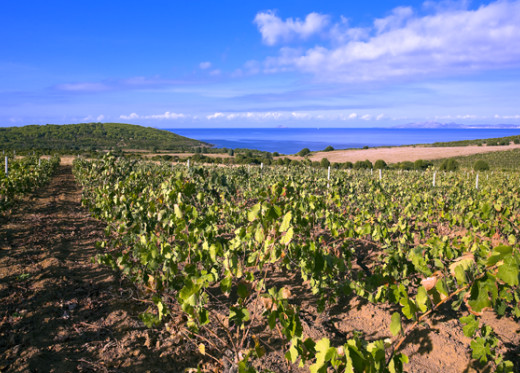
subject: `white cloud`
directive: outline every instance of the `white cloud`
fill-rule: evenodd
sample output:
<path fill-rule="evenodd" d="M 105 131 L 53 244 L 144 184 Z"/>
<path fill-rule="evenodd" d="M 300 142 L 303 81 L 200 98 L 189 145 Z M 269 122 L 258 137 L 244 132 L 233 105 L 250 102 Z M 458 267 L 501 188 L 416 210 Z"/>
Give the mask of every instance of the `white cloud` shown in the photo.
<path fill-rule="evenodd" d="M 267 111 L 263 112 L 233 112 L 229 113 L 223 112 L 216 112 L 206 116 L 206 120 L 230 120 L 269 121 L 277 121 L 281 120 L 292 121 L 318 120 L 333 121 L 351 121 L 360 119 L 365 121 L 374 120 L 389 119 L 386 115 L 382 114 L 377 115 L 369 114 L 360 115 L 356 113 L 330 112 L 318 112 L 276 111 Z"/>
<path fill-rule="evenodd" d="M 128 120 L 131 119 L 138 119 L 139 117 L 139 115 L 135 113 L 131 113 L 130 115 L 120 115 L 120 119 Z"/>
<path fill-rule="evenodd" d="M 254 22 L 258 27 L 263 39 L 264 43 L 268 45 L 273 45 L 281 41 L 289 41 L 296 38 L 306 39 L 312 35 L 320 32 L 328 25 L 330 17 L 313 12 L 307 15 L 304 21 L 297 19 L 288 18 L 284 21 L 271 11 L 266 12 L 261 12 L 256 15 Z"/>
<path fill-rule="evenodd" d="M 95 119 L 99 122 L 100 122 L 104 120 L 105 118 L 105 116 L 104 115 L 100 115 Z"/>
<path fill-rule="evenodd" d="M 376 19 L 374 22 L 374 26 L 378 34 L 380 34 L 386 31 L 399 28 L 404 26 L 406 21 L 412 17 L 413 13 L 413 9 L 409 7 L 398 7 L 393 9 L 391 15 L 384 18 Z"/>
<path fill-rule="evenodd" d="M 165 112 L 164 114 L 160 114 L 144 116 L 143 118 L 148 119 L 179 119 L 186 118 L 186 115 L 181 113 L 177 113 Z"/>
<path fill-rule="evenodd" d="M 493 118 L 498 119 L 520 119 L 520 115 L 499 115 L 497 114 L 493 116 L 495 117 Z"/>
<path fill-rule="evenodd" d="M 222 118 L 224 117 L 224 114 L 220 112 L 216 112 L 216 113 L 209 115 L 205 118 L 209 119 L 207 120 Z"/>
<path fill-rule="evenodd" d="M 211 62 L 207 61 L 203 62 L 202 61 L 199 65 L 199 68 L 203 70 L 209 69 L 212 66 Z"/>
<path fill-rule="evenodd" d="M 190 117 L 190 116 L 182 113 L 166 112 L 162 114 L 143 115 L 139 115 L 135 113 L 131 113 L 130 115 L 120 115 L 120 119 L 126 119 L 124 120 L 133 119 L 156 119 L 160 120 L 167 119 L 175 120 L 178 119 L 182 119 Z"/>
<path fill-rule="evenodd" d="M 58 90 L 70 92 L 95 92 L 106 91 L 111 88 L 105 84 L 101 83 L 92 83 L 86 82 L 84 83 L 74 83 L 60 84 L 54 87 Z"/>
<path fill-rule="evenodd" d="M 276 72 L 294 70 L 312 74 L 322 80 L 347 82 L 385 80 L 391 78 L 407 78 L 420 76 L 464 74 L 473 71 L 520 67 L 520 20 L 520 1 L 497 1 L 473 10 L 448 7 L 434 10 L 433 14 L 422 16 L 414 15 L 412 8 L 398 7 L 388 17 L 374 20 L 372 28 L 366 36 L 358 29 L 354 29 L 358 37 L 349 39 L 345 23 L 332 25 L 329 34 L 332 47 L 318 45 L 304 51 L 286 47 L 282 47 L 278 56 L 269 58 L 264 63 L 264 72 Z M 266 43 L 273 44 L 281 40 L 287 40 L 293 31 L 287 25 L 292 23 L 283 22 L 272 13 L 261 13 L 265 19 L 262 24 L 258 20 L 260 13 L 255 19 Z M 328 24 L 322 22 L 319 29 Z"/>

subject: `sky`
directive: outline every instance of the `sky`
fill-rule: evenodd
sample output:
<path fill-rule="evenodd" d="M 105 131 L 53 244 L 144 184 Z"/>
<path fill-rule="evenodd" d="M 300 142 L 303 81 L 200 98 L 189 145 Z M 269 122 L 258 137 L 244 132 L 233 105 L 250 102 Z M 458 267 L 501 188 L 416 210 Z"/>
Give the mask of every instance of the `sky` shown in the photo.
<path fill-rule="evenodd" d="M 301 127 L 383 127 L 426 122 L 453 123 L 476 125 L 520 124 L 520 1 L 422 1 L 390 0 L 365 2 L 345 0 L 323 1 L 189 0 L 111 1 L 36 1 L 0 1 L 0 126 L 55 123 L 104 122 L 123 122 L 162 128 Z"/>

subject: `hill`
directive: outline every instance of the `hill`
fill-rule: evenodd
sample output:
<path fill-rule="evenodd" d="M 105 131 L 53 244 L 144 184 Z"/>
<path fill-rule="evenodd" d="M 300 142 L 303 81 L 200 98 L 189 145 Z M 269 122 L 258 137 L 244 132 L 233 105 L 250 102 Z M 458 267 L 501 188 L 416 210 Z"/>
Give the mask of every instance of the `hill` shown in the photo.
<path fill-rule="evenodd" d="M 79 124 L 57 125 L 48 124 L 44 125 L 31 125 L 19 127 L 12 127 L 0 128 L 0 149 L 13 150 L 39 149 L 44 150 L 94 150 L 117 149 L 160 150 L 192 150 L 197 147 L 211 146 L 206 143 L 184 137 L 168 131 L 128 124 L 118 123 L 81 123 Z"/>

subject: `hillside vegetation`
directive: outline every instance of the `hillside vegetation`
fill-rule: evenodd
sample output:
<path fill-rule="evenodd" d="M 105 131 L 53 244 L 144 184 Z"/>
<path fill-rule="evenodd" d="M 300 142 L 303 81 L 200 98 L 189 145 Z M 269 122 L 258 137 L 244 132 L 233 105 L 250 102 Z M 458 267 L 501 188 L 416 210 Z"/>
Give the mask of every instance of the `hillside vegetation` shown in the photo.
<path fill-rule="evenodd" d="M 25 150 L 29 149 L 54 150 L 94 150 L 117 149 L 162 150 L 191 150 L 195 147 L 210 146 L 208 144 L 181 136 L 168 131 L 128 124 L 118 123 L 79 123 L 81 124 L 58 125 L 31 125 L 20 127 L 14 127 L 0 128 L 0 148 L 7 150 Z"/>

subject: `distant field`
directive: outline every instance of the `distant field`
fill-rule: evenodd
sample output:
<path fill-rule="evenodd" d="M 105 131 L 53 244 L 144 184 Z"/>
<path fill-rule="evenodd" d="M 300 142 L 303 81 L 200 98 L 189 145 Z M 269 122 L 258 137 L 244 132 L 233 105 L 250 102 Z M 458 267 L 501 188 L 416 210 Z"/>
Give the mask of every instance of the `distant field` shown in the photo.
<path fill-rule="evenodd" d="M 520 149 L 520 144 L 512 144 L 505 146 L 479 146 L 475 145 L 465 146 L 440 147 L 428 146 L 414 146 L 364 149 L 348 150 L 338 150 L 327 152 L 317 152 L 308 157 L 313 161 L 319 161 L 323 158 L 327 158 L 331 162 L 337 162 L 341 163 L 349 161 L 352 162 L 368 160 L 372 162 L 381 159 L 388 163 L 395 163 L 405 161 L 415 161 L 420 159 L 427 160 L 434 160 L 455 157 L 462 157 L 472 155 L 507 151 Z M 303 157 L 295 156 L 291 156 L 290 159 L 304 159 Z"/>

